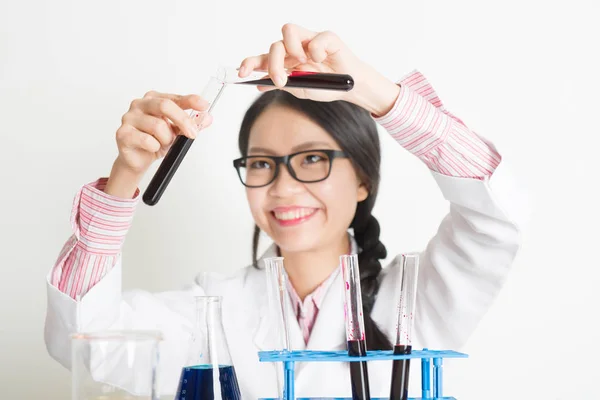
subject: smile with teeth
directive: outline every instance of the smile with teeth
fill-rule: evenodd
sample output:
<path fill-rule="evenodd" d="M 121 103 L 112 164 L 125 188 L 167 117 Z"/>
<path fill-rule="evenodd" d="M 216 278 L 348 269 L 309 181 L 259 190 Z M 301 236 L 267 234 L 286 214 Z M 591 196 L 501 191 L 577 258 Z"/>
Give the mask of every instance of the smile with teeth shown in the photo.
<path fill-rule="evenodd" d="M 297 208 L 297 209 L 285 211 L 273 211 L 275 218 L 281 221 L 291 221 L 301 219 L 309 216 L 315 213 L 318 209 L 310 208 Z"/>

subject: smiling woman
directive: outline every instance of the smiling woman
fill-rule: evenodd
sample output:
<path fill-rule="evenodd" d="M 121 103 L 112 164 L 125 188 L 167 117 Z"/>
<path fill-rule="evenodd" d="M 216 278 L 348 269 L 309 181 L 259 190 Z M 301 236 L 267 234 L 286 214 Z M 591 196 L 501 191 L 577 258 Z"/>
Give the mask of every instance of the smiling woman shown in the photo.
<path fill-rule="evenodd" d="M 242 154 L 249 154 L 251 159 L 259 154 L 293 154 L 291 166 L 306 167 L 317 155 L 319 161 L 313 181 L 306 182 L 302 178 L 301 168 L 272 170 L 271 177 L 279 176 L 271 185 L 258 188 L 247 188 L 246 192 L 251 211 L 257 226 L 277 243 L 279 254 L 285 258 L 290 281 L 301 298 L 307 296 L 338 267 L 334 257 L 351 252 L 351 245 L 346 233 L 349 227 L 354 228 L 354 237 L 359 239 L 361 269 L 364 278 L 361 282 L 365 307 L 365 328 L 369 347 L 373 349 L 391 348 L 391 343 L 372 321 L 369 316 L 377 289 L 377 277 L 381 268 L 379 260 L 386 257 L 386 250 L 379 240 L 379 228 L 376 219 L 371 214 L 377 195 L 381 154 L 377 129 L 373 118 L 363 109 L 350 103 L 341 101 L 318 103 L 298 98 L 284 91 L 272 91 L 266 93 L 249 108 L 240 128 L 239 147 Z M 253 252 L 255 266 L 259 232 L 257 228 L 255 235 Z M 320 157 L 314 151 L 324 149 L 332 155 L 321 152 Z M 304 258 L 310 253 L 312 261 L 308 264 Z M 284 218 L 277 217 L 280 211 Z M 314 171 L 313 162 L 310 169 Z"/>
<path fill-rule="evenodd" d="M 121 290 L 121 249 L 139 198 L 138 185 L 149 166 L 170 146 L 177 135 L 195 136 L 196 130 L 184 108 L 205 109 L 207 104 L 198 97 L 150 92 L 142 99 L 134 100 L 117 133 L 119 153 L 109 177 L 88 184 L 78 193 L 72 215 L 75 230 L 48 276 L 48 312 L 45 338 L 50 355 L 69 367 L 68 334 L 74 330 L 160 329 L 166 338 L 160 356 L 161 386 L 167 395 L 175 393 L 181 368 L 186 360 L 193 321 L 194 295 L 222 296 L 223 323 L 243 398 L 277 397 L 277 375 L 273 366 L 258 361 L 257 351 L 276 349 L 278 340 L 265 313 L 267 305 L 263 259 L 283 255 L 289 286 L 289 303 L 297 318 L 290 326 L 290 346 L 294 349 L 341 350 L 347 347 L 343 308 L 343 282 L 339 266 L 340 255 L 358 254 L 365 336 L 368 349 L 392 349 L 391 339 L 395 337 L 396 307 L 400 294 L 400 257 L 395 257 L 385 269 L 380 262 L 388 253 L 380 240 L 380 225 L 372 214 L 379 187 L 381 154 L 377 122 L 403 147 L 427 165 L 451 209 L 421 255 L 415 306 L 416 317 L 412 343 L 413 347 L 460 349 L 487 311 L 504 283 L 520 245 L 520 194 L 510 183 L 512 179 L 499 152 L 443 107 L 432 86 L 419 72 L 410 73 L 398 83 L 391 82 L 357 58 L 333 32 L 313 32 L 291 24 L 283 27 L 283 39 L 271 45 L 269 53 L 245 58 L 239 71 L 240 79 L 256 70 L 264 70 L 279 85 L 264 92 L 247 110 L 239 132 L 240 157 L 234 161 L 255 225 L 253 262 L 231 277 L 199 277 L 190 289 L 163 293 Z M 297 368 L 296 395 L 300 397 L 351 397 L 349 365 L 341 363 L 312 363 Z M 352 75 L 356 84 L 350 92 L 286 88 L 286 70 L 333 72 Z M 386 364 L 369 366 L 371 396 L 388 397 L 391 368 Z M 257 252 L 260 229 L 273 239 L 273 245 L 260 257 Z"/>

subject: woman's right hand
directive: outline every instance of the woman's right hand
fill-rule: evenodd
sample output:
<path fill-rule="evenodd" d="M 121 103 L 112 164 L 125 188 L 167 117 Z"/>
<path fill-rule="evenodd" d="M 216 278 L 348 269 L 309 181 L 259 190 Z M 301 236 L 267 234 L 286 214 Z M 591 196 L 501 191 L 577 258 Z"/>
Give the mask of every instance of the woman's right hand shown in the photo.
<path fill-rule="evenodd" d="M 210 114 L 204 113 L 209 107 L 208 102 L 197 95 L 182 95 L 158 93 L 150 91 L 143 98 L 133 100 L 128 111 L 122 116 L 122 124 L 116 132 L 116 138 L 118 149 L 118 156 L 113 165 L 105 190 L 107 194 L 123 198 L 131 198 L 135 193 L 140 181 L 152 163 L 166 154 L 176 137 L 181 134 L 194 139 L 200 130 L 209 126 L 213 122 Z M 192 109 L 199 112 L 191 116 L 185 110 Z"/>

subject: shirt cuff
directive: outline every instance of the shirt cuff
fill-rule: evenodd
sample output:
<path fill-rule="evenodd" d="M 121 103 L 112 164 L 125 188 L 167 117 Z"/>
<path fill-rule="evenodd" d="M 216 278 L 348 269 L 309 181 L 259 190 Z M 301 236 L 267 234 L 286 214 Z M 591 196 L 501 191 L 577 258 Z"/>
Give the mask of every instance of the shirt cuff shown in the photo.
<path fill-rule="evenodd" d="M 384 116 L 374 118 L 376 122 L 383 126 L 400 145 L 423 161 L 431 170 L 448 176 L 482 179 L 492 174 L 500 162 L 501 158 L 494 148 L 467 127 L 464 122 L 447 111 L 439 97 L 431 85 L 421 73 L 415 70 L 399 81 L 400 90 L 399 95 L 391 110 Z"/>
<path fill-rule="evenodd" d="M 136 207 L 139 201 L 139 188 L 131 199 L 124 199 L 109 195 L 104 192 L 108 178 L 101 178 L 83 186 L 74 199 L 71 216 L 71 224 L 75 235 L 78 241 L 77 245 L 88 252 L 103 255 L 115 255 L 119 253 L 124 240 L 132 222 Z"/>

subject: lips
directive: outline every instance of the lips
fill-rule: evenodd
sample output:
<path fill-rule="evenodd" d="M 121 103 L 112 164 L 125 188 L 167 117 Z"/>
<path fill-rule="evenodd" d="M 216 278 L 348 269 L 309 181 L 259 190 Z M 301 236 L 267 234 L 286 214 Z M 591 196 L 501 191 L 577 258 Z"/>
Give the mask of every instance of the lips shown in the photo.
<path fill-rule="evenodd" d="M 274 209 L 271 213 L 274 218 L 280 225 L 285 226 L 289 226 L 296 225 L 305 221 L 311 218 L 318 210 L 317 208 L 301 207 L 279 207 Z"/>

